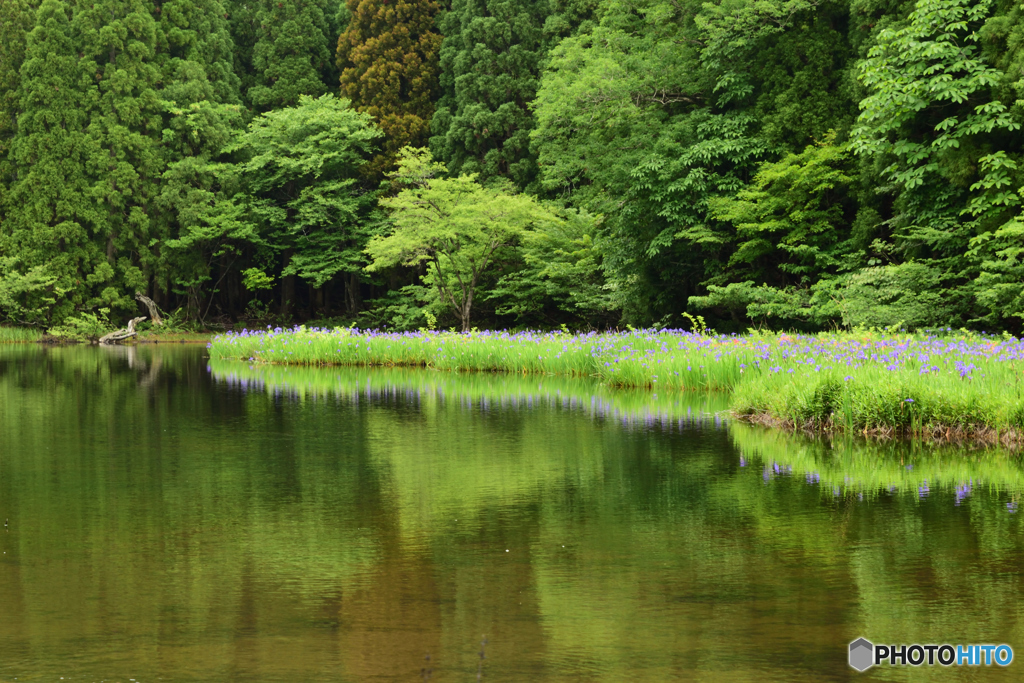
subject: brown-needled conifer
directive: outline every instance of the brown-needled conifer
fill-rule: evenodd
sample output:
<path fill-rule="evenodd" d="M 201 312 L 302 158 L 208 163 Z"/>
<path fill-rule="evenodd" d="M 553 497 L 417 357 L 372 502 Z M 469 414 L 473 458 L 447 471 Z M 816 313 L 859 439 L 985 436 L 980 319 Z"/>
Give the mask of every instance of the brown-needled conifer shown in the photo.
<path fill-rule="evenodd" d="M 392 166 L 398 150 L 408 145 L 422 145 L 426 140 L 433 111 L 433 101 L 438 92 L 439 51 L 442 38 L 435 26 L 435 17 L 441 8 L 436 0 L 349 0 L 350 22 L 338 40 L 338 61 L 342 96 L 351 99 L 356 108 L 373 116 L 387 136 L 384 150 L 371 161 L 367 168 L 371 173 L 378 173 Z"/>

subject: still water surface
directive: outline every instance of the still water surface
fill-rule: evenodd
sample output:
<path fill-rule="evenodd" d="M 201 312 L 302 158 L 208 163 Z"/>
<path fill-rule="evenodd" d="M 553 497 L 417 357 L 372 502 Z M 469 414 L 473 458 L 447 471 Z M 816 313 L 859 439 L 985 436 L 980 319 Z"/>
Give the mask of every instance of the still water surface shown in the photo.
<path fill-rule="evenodd" d="M 617 392 L 593 383 L 566 379 L 355 369 L 251 368 L 246 364 L 209 363 L 203 348 L 56 348 L 0 346 L 0 517 L 9 521 L 0 538 L 0 681 L 420 681 L 427 666 L 434 681 L 529 681 L 618 681 L 1023 680 L 1024 671 L 1024 533 L 1017 507 L 1024 483 L 1019 457 L 1005 452 L 813 441 L 718 421 L 723 398 Z M 875 642 L 1010 643 L 1018 656 L 1009 669 L 877 669 L 858 675 L 846 665 L 846 644 L 861 635 Z"/>

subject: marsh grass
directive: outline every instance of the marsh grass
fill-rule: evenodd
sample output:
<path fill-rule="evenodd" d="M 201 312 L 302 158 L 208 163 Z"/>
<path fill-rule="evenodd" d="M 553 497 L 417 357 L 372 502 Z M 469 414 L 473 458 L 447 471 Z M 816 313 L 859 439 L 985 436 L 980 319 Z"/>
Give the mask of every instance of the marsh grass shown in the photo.
<path fill-rule="evenodd" d="M 1024 425 L 1022 386 L 1024 343 L 1014 338 L 997 338 L 973 334 L 897 335 L 868 332 L 815 335 L 757 334 L 740 337 L 667 330 L 643 330 L 598 334 L 478 332 L 462 334 L 439 332 L 399 333 L 337 329 L 280 329 L 219 335 L 210 344 L 211 358 L 244 360 L 260 364 L 390 366 L 421 366 L 446 371 L 493 371 L 517 374 L 545 374 L 596 378 L 611 386 L 664 391 L 693 390 L 730 392 L 732 413 L 743 420 L 815 431 L 848 431 L 877 436 L 915 435 L 931 439 L 972 439 L 1008 443 L 1020 442 Z"/>
<path fill-rule="evenodd" d="M 717 338 L 681 332 L 654 333 L 643 331 L 603 334 L 476 332 L 462 334 L 446 332 L 394 333 L 337 329 L 280 329 L 226 334 L 214 337 L 209 347 L 212 358 L 275 364 L 425 367 L 446 371 L 484 371 L 523 374 L 551 374 L 575 377 L 596 377 L 613 386 L 677 389 L 728 390 L 739 380 L 744 362 L 755 362 L 754 350 L 734 344 L 726 350 Z"/>
<path fill-rule="evenodd" d="M 444 404 L 469 412 L 514 412 L 533 409 L 577 411 L 595 420 L 613 421 L 625 427 L 696 428 L 709 424 L 727 407 L 728 396 L 722 392 L 652 392 L 646 389 L 613 388 L 597 380 L 565 377 L 433 372 L 403 368 L 320 367 L 242 363 L 210 359 L 210 372 L 215 382 L 237 391 L 283 397 L 302 403 L 341 401 L 356 403 L 365 401 L 413 403 L 429 414 Z M 976 448 L 969 444 L 926 444 L 916 440 L 879 441 L 851 433 L 807 437 L 732 421 L 727 422 L 729 437 L 738 452 L 740 466 L 758 470 L 767 483 L 789 477 L 819 486 L 826 498 L 848 495 L 870 497 L 899 493 L 923 498 L 940 490 L 956 493 L 958 502 L 981 490 L 1000 491 L 1017 496 L 1024 491 L 1024 474 L 1018 453 L 1010 449 Z"/>
<path fill-rule="evenodd" d="M 35 328 L 13 327 L 0 326 L 0 343 L 28 343 L 37 342 L 42 339 L 42 332 Z"/>

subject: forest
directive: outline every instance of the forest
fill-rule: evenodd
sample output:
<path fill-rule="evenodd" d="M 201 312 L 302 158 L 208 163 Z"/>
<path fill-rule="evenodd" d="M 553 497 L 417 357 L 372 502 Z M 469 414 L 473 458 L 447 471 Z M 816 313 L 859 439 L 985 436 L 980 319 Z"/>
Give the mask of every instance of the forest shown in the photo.
<path fill-rule="evenodd" d="M 1019 1 L 917 0 L 286 0 L 0 0 L 0 323 L 41 328 L 122 321 L 140 312 L 135 296 L 143 293 L 180 323 L 208 327 L 317 321 L 394 329 L 681 327 L 698 317 L 721 332 L 759 327 L 808 331 L 854 327 L 961 328 L 1019 333 L 1024 329 L 1024 22 Z"/>

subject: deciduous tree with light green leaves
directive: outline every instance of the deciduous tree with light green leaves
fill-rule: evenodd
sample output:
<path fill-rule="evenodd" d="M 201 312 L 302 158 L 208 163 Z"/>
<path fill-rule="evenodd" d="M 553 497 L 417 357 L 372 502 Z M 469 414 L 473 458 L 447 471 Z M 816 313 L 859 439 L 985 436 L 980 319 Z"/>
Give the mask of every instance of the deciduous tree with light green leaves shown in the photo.
<path fill-rule="evenodd" d="M 993 298 L 984 291 L 1001 278 L 979 279 L 977 251 L 989 251 L 994 266 L 1001 248 L 989 242 L 993 230 L 1011 216 L 1013 207 L 1019 202 L 1011 176 L 1017 163 L 1003 151 L 1020 145 L 1021 116 L 997 97 L 1005 76 L 983 52 L 980 31 L 996 10 L 996 4 L 988 0 L 918 0 L 907 18 L 882 29 L 859 69 L 859 78 L 868 89 L 852 139 L 853 150 L 883 165 L 882 176 L 892 183 L 896 211 L 892 240 L 900 261 L 914 261 L 930 271 L 929 280 L 941 299 L 958 302 L 955 311 L 935 309 L 936 317 L 923 324 L 956 324 L 984 313 L 975 304 L 979 300 L 991 310 L 996 301 L 1005 299 L 1005 292 Z M 899 279 L 902 272 L 917 272 L 899 263 L 880 267 L 891 268 L 895 289 L 912 287 L 912 282 Z M 973 241 L 975 258 L 967 253 Z"/>
<path fill-rule="evenodd" d="M 371 272 L 398 265 L 413 266 L 425 264 L 427 269 L 423 284 L 435 288 L 441 301 L 452 310 L 464 331 L 470 331 L 472 308 L 479 282 L 502 251 L 517 245 L 531 227 L 539 223 L 559 220 L 554 212 L 530 196 L 481 186 L 475 174 L 446 178 L 446 165 L 432 161 L 429 150 L 406 148 L 401 151 L 398 171 L 389 174 L 393 184 L 402 189 L 393 197 L 382 199 L 380 203 L 390 214 L 393 228 L 389 234 L 372 238 L 366 250 L 372 261 L 367 268 Z"/>
<path fill-rule="evenodd" d="M 560 220 L 540 222 L 524 235 L 519 251 L 523 265 L 499 279 L 487 298 L 498 303 L 497 314 L 516 316 L 518 324 L 549 326 L 569 323 L 575 326 L 602 325 L 615 323 L 618 314 L 602 268 L 602 247 L 597 236 L 601 218 L 582 210 L 570 209 L 559 213 Z"/>
<path fill-rule="evenodd" d="M 262 240 L 286 255 L 281 275 L 300 277 L 318 290 L 338 274 L 348 274 L 350 295 L 365 264 L 363 253 L 373 222 L 368 218 L 376 203 L 376 193 L 362 186 L 360 170 L 377 149 L 383 133 L 374 125 L 371 115 L 355 111 L 349 100 L 326 95 L 316 98 L 302 95 L 297 106 L 279 109 L 256 118 L 231 149 L 244 157 L 237 169 L 244 181 L 244 203 L 249 221 L 256 225 Z"/>
<path fill-rule="evenodd" d="M 860 102 L 861 113 L 853 137 L 853 148 L 858 154 L 886 156 L 890 162 L 883 172 L 908 191 L 924 184 L 931 173 L 942 174 L 944 161 L 946 177 L 955 172 L 950 154 L 968 145 L 979 147 L 979 137 L 995 132 L 1017 130 L 1020 126 L 1003 103 L 992 98 L 992 89 L 1001 82 L 1002 73 L 989 64 L 982 54 L 977 31 L 992 12 L 993 2 L 986 0 L 919 0 L 903 26 L 883 29 L 860 67 L 860 79 L 869 90 L 869 95 Z"/>
<path fill-rule="evenodd" d="M 789 154 L 776 162 L 763 164 L 751 183 L 733 196 L 712 198 L 709 209 L 714 218 L 732 225 L 736 232 L 736 247 L 727 264 L 729 279 L 728 285 L 711 285 L 707 296 L 690 297 L 689 305 L 707 309 L 719 308 L 760 321 L 790 324 L 808 322 L 818 326 L 838 321 L 841 315 L 835 291 L 837 277 L 865 265 L 862 255 L 867 246 L 864 231 L 850 228 L 856 224 L 856 194 L 852 189 L 854 165 L 847 147 L 836 143 L 834 132 L 798 154 Z"/>

